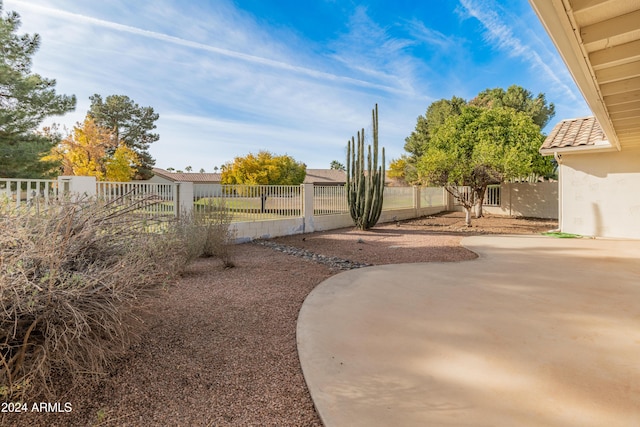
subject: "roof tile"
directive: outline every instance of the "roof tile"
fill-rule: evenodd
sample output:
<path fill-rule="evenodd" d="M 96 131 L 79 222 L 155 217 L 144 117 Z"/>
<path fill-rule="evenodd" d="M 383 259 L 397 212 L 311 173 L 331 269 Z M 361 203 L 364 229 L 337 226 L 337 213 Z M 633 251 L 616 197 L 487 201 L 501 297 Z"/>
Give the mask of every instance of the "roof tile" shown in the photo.
<path fill-rule="evenodd" d="M 157 175 L 175 182 L 183 182 L 206 183 L 219 183 L 221 180 L 221 173 L 182 173 L 170 172 L 163 169 L 157 168 L 153 168 L 153 172 Z"/>
<path fill-rule="evenodd" d="M 555 126 L 542 145 L 540 150 L 551 150 L 555 148 L 563 148 L 587 146 L 593 146 L 606 141 L 606 137 L 595 117 L 582 118 L 563 120 Z"/>

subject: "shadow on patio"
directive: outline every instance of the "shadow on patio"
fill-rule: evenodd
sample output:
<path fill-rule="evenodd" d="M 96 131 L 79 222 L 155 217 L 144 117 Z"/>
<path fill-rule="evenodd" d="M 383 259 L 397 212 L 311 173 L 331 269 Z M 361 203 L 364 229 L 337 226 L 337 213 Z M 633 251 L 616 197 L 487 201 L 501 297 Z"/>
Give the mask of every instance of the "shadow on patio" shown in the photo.
<path fill-rule="evenodd" d="M 330 278 L 317 287 L 305 301 L 298 320 L 298 345 L 303 371 L 318 411 L 327 426 L 415 425 L 622 426 L 640 425 L 640 320 L 640 241 L 561 239 L 530 236 L 477 236 L 464 239 L 462 244 L 480 255 L 476 260 L 459 263 L 384 265 L 346 272 Z"/>

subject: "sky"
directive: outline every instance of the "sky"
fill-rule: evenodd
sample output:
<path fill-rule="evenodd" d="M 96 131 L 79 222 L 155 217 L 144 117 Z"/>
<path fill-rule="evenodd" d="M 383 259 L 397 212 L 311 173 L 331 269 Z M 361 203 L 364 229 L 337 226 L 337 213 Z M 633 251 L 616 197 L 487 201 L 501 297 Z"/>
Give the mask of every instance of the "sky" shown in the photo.
<path fill-rule="evenodd" d="M 116 0 L 94 1 L 68 0 L 4 0 L 4 12 L 17 11 L 23 20 L 19 33 L 39 33 L 42 45 L 34 57 L 32 72 L 57 80 L 56 92 L 78 97 L 76 112 L 49 119 L 43 124 L 58 123 L 70 130 L 87 115 L 90 95 L 125 95 L 141 106 L 151 106 L 159 116 L 156 131 L 161 138 L 149 147 L 158 167 L 212 171 L 237 157 L 266 150 L 278 155 L 287 154 L 311 168 L 329 168 L 333 159 L 345 164 L 347 141 L 362 128 L 370 141 L 371 109 L 379 105 L 379 140 L 388 160 L 402 156 L 405 138 L 414 130 L 417 119 L 433 101 L 454 96 L 471 99 L 483 89 L 519 85 L 536 94 L 543 92 L 556 107 L 556 115 L 543 131 L 547 134 L 559 120 L 592 115 L 581 94 L 527 0 L 365 0 L 361 1 L 343 0 Z"/>

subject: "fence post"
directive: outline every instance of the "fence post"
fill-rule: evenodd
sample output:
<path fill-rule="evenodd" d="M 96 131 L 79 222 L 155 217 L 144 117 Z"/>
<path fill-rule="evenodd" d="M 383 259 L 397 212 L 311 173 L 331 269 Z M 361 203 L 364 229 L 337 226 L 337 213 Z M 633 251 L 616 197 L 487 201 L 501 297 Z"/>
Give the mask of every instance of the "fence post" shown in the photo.
<path fill-rule="evenodd" d="M 177 217 L 179 218 L 182 214 L 189 215 L 192 213 L 194 204 L 194 182 L 180 182 L 176 184 L 178 197 L 174 201 L 174 205 L 177 206 Z"/>
<path fill-rule="evenodd" d="M 303 233 L 309 233 L 315 231 L 314 220 L 314 183 L 308 183 L 306 184 L 301 184 L 302 196 L 302 202 L 303 226 Z"/>
<path fill-rule="evenodd" d="M 94 198 L 97 194 L 97 187 L 96 178 L 92 176 L 58 176 L 58 192 L 59 196 L 69 196 L 74 200 L 78 200 L 82 198 Z"/>
<path fill-rule="evenodd" d="M 421 204 L 421 187 L 414 185 L 413 188 L 413 194 L 414 202 L 413 200 L 414 212 L 414 217 L 417 217 L 416 218 L 420 216 Z"/>
<path fill-rule="evenodd" d="M 454 208 L 453 207 L 452 197 L 448 191 L 446 191 L 446 189 L 443 185 L 442 189 L 443 195 L 443 204 L 445 205 L 445 209 L 446 211 L 450 211 Z"/>

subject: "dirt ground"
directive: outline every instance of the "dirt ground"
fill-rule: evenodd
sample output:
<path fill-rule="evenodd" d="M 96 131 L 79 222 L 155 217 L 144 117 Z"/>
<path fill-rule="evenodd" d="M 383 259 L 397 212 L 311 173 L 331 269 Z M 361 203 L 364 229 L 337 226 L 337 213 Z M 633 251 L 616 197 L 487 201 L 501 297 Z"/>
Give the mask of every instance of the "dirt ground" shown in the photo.
<path fill-rule="evenodd" d="M 445 213 L 402 222 L 402 226 L 417 227 L 423 227 L 423 231 L 441 231 L 452 232 L 480 234 L 533 234 L 540 233 L 556 229 L 559 223 L 555 219 L 523 218 L 522 217 L 514 218 L 486 214 L 480 218 L 472 218 L 472 224 L 470 228 L 466 226 L 464 220 L 464 213 L 460 212 L 448 212 Z"/>
<path fill-rule="evenodd" d="M 369 231 L 360 231 L 353 227 L 301 235 L 294 235 L 271 239 L 276 242 L 322 254 L 374 265 L 422 262 L 443 262 L 473 259 L 477 256 L 460 245 L 460 240 L 465 236 L 484 234 L 537 234 L 552 230 L 557 228 L 557 220 L 522 218 L 511 218 L 487 215 L 478 219 L 473 219 L 471 228 L 465 225 L 464 214 L 460 212 L 451 212 L 417 219 L 377 225 Z"/>
<path fill-rule="evenodd" d="M 139 340 L 114 371 L 97 384 L 82 383 L 63 391 L 58 400 L 60 409 L 68 402 L 72 407 L 72 412 L 26 413 L 0 413 L 0 425 L 23 426 L 161 426 L 171 425 L 224 426 L 270 425 L 277 426 L 308 426 L 321 425 L 306 387 L 298 359 L 295 334 L 298 313 L 305 298 L 315 286 L 338 271 L 311 261 L 249 243 L 234 247 L 236 268 L 224 269 L 216 259 L 201 259 L 192 264 L 187 274 L 156 299 L 146 302 L 147 308 L 142 315 L 146 325 Z M 372 264 L 457 261 L 475 258 L 475 254 L 460 245 L 460 240 L 467 235 L 486 233 L 528 234 L 548 231 L 557 227 L 557 222 L 547 220 L 517 219 L 487 216 L 473 221 L 473 227 L 466 228 L 462 213 L 448 213 L 414 220 L 376 226 L 373 230 L 364 232 L 352 228 L 278 238 L 274 241 L 320 254 Z"/>

